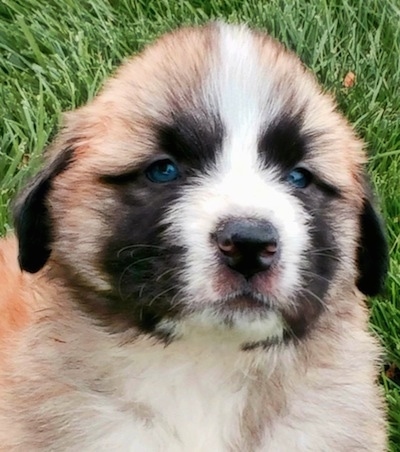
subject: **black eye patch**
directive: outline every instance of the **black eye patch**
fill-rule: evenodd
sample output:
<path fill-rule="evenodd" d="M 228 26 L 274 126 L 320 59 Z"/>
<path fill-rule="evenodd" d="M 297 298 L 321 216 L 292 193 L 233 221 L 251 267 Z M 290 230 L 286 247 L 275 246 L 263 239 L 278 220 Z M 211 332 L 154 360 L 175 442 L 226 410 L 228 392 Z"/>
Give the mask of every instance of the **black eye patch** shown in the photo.
<path fill-rule="evenodd" d="M 179 114 L 175 115 L 170 123 L 166 124 L 160 124 L 156 126 L 156 134 L 159 151 L 164 153 L 174 158 L 176 162 L 184 163 L 188 168 L 192 168 L 196 170 L 201 170 L 211 166 L 216 161 L 217 153 L 221 151 L 224 134 L 224 127 L 219 117 L 209 113 L 204 113 L 200 110 L 192 113 Z"/>
<path fill-rule="evenodd" d="M 293 116 L 287 116 L 283 115 L 277 119 L 271 124 L 267 125 L 265 130 L 259 139 L 258 151 L 260 156 L 264 160 L 266 165 L 273 165 L 278 166 L 284 170 L 292 170 L 298 163 L 304 159 L 307 150 L 310 146 L 312 137 L 302 131 L 302 125 L 303 121 L 301 115 Z"/>

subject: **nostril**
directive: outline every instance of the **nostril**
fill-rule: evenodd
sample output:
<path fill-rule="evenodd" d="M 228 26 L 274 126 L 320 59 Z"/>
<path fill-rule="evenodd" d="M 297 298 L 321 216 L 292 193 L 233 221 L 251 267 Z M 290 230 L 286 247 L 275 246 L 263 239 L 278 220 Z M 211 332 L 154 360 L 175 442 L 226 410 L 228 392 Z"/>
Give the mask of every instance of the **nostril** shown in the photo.
<path fill-rule="evenodd" d="M 230 256 L 235 254 L 236 250 L 235 244 L 234 243 L 231 238 L 226 238 L 228 237 L 223 238 L 217 236 L 217 244 L 221 252 L 225 254 Z"/>
<path fill-rule="evenodd" d="M 278 250 L 278 246 L 276 242 L 272 241 L 274 242 L 267 243 L 264 249 L 260 251 L 260 256 L 266 256 L 268 257 L 275 254 Z"/>

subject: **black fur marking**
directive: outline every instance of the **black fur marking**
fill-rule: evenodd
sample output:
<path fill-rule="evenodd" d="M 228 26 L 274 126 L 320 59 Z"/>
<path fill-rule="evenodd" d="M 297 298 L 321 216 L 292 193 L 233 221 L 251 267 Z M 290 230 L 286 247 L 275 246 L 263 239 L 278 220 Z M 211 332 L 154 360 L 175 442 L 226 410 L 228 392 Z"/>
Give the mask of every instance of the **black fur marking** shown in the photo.
<path fill-rule="evenodd" d="M 338 263 L 341 258 L 341 251 L 337 245 L 328 217 L 334 206 L 335 199 L 328 196 L 322 191 L 315 187 L 308 193 L 302 192 L 299 197 L 303 204 L 305 209 L 309 211 L 311 219 L 309 224 L 311 241 L 309 248 L 304 254 L 303 262 L 308 266 L 302 270 L 303 288 L 298 292 L 296 301 L 297 309 L 284 309 L 282 314 L 288 328 L 287 336 L 299 339 L 305 336 L 314 322 L 325 309 L 325 296 L 329 288 L 330 283 L 335 275 Z"/>
<path fill-rule="evenodd" d="M 104 248 L 104 270 L 112 277 L 113 292 L 108 296 L 109 300 L 105 314 L 109 322 L 119 328 L 123 323 L 124 327 L 134 326 L 143 332 L 155 334 L 155 329 L 160 320 L 179 316 L 182 309 L 179 293 L 182 283 L 178 276 L 182 266 L 182 260 L 185 250 L 177 246 L 165 237 L 165 226 L 162 221 L 169 206 L 180 196 L 182 187 L 190 185 L 196 175 L 204 173 L 212 166 L 221 147 L 223 136 L 223 127 L 218 118 L 186 115 L 177 116 L 172 124 L 156 126 L 157 148 L 160 154 L 170 156 L 179 166 L 182 177 L 174 181 L 161 184 L 154 184 L 146 178 L 145 171 L 150 162 L 142 162 L 140 168 L 136 168 L 125 175 L 109 176 L 102 177 L 102 181 L 113 185 L 117 193 L 118 206 L 113 217 L 117 219 L 112 236 Z"/>
<path fill-rule="evenodd" d="M 302 131 L 302 126 L 303 120 L 301 114 L 294 116 L 281 115 L 277 121 L 267 126 L 265 133 L 259 138 L 259 153 L 264 159 L 266 165 L 274 164 L 285 170 L 289 170 L 293 168 L 304 158 L 312 137 Z"/>
<path fill-rule="evenodd" d="M 366 199 L 360 219 L 360 245 L 358 249 L 358 261 L 359 277 L 357 283 L 357 288 L 366 295 L 373 296 L 381 292 L 384 286 L 385 278 L 388 269 L 389 255 L 387 242 L 382 221 L 369 200 Z"/>
<path fill-rule="evenodd" d="M 119 220 L 115 227 L 111 238 L 105 249 L 104 261 L 105 269 L 112 279 L 113 290 L 109 297 L 110 303 L 108 307 L 107 317 L 116 324 L 120 324 L 122 318 L 127 326 L 134 326 L 147 333 L 153 332 L 158 322 L 162 319 L 175 316 L 179 310 L 179 298 L 171 302 L 177 295 L 180 286 L 177 277 L 177 273 L 181 267 L 180 262 L 183 251 L 162 237 L 166 226 L 160 225 L 160 221 L 163 217 L 167 208 L 179 194 L 179 186 L 165 187 L 165 190 L 153 190 L 145 183 L 135 183 L 131 193 L 119 192 Z M 146 198 L 150 202 L 143 202 Z"/>
<path fill-rule="evenodd" d="M 221 148 L 224 133 L 224 129 L 219 117 L 207 115 L 201 111 L 194 114 L 184 114 L 176 115 L 172 124 L 160 124 L 158 127 L 158 141 L 160 150 L 172 157 L 178 162 L 186 165 L 192 169 L 197 170 L 205 170 L 211 166 L 215 161 L 218 152 L 215 152 Z"/>
<path fill-rule="evenodd" d="M 54 161 L 37 174 L 28 185 L 18 199 L 14 207 L 14 221 L 19 243 L 19 263 L 22 270 L 32 273 L 39 271 L 45 264 L 51 253 L 51 226 L 48 209 L 46 202 L 47 195 L 51 187 L 51 183 L 54 178 L 66 169 L 71 162 L 73 157 L 73 149 L 67 148 L 56 157 Z"/>
<path fill-rule="evenodd" d="M 311 149 L 312 151 L 313 143 L 319 134 L 303 131 L 303 119 L 301 113 L 296 116 L 282 116 L 278 120 L 267 127 L 265 132 L 259 139 L 259 147 L 258 152 L 263 158 L 266 166 L 273 165 L 282 169 L 282 175 L 285 179 L 289 171 L 297 167 L 303 160 Z M 312 183 L 316 185 L 328 195 L 334 197 L 339 197 L 340 195 L 338 188 L 327 182 L 317 175 L 311 172 L 312 176 Z"/>

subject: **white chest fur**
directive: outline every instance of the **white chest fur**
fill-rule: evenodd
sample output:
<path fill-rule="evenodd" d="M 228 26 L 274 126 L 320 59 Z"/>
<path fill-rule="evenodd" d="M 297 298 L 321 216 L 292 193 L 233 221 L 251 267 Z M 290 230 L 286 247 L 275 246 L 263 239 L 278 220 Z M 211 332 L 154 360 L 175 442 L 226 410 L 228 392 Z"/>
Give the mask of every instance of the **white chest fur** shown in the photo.
<path fill-rule="evenodd" d="M 170 351 L 162 347 L 157 347 L 151 352 L 135 353 L 128 366 L 120 368 L 118 373 L 109 379 L 109 383 L 113 388 L 110 394 L 92 401 L 101 405 L 92 405 L 97 415 L 87 418 L 86 432 L 91 432 L 85 441 L 84 449 L 88 451 L 110 450 L 143 452 L 154 451 L 227 451 L 232 447 L 237 451 L 241 439 L 240 428 L 241 416 L 247 400 L 249 376 L 244 373 L 247 357 L 227 352 L 225 356 L 211 350 L 194 348 L 190 350 L 180 347 Z"/>

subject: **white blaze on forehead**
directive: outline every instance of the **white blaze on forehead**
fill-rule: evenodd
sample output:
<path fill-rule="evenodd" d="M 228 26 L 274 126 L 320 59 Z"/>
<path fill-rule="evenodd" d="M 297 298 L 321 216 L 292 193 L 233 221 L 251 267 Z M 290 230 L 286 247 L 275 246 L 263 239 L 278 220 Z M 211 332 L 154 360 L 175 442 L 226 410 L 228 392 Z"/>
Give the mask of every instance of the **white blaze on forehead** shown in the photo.
<path fill-rule="evenodd" d="M 255 169 L 258 160 L 257 147 L 259 135 L 267 125 L 271 123 L 281 109 L 281 101 L 274 93 L 275 78 L 266 76 L 265 70 L 260 63 L 260 54 L 254 37 L 246 27 L 234 27 L 220 24 L 219 31 L 219 46 L 215 53 L 215 61 L 212 69 L 205 84 L 205 100 L 213 111 L 217 111 L 223 123 L 225 131 L 225 140 L 223 144 L 223 155 L 224 165 L 233 170 L 237 169 L 241 172 L 246 169 Z"/>

